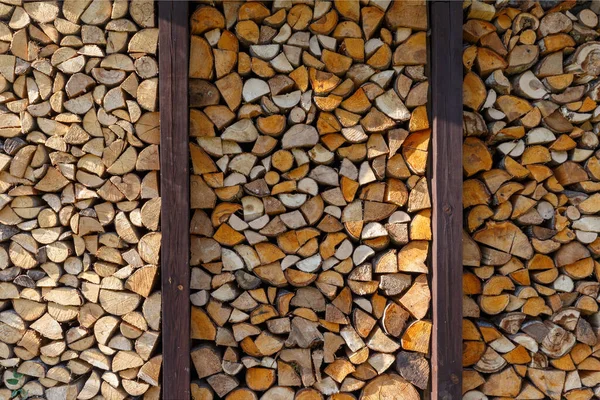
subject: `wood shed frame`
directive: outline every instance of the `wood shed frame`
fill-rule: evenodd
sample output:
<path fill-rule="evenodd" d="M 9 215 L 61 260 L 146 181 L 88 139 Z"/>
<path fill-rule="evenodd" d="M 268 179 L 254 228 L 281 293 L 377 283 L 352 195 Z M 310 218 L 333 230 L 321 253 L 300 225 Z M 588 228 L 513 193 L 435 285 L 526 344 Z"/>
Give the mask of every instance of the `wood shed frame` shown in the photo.
<path fill-rule="evenodd" d="M 462 200 L 462 1 L 429 1 L 430 45 L 429 63 L 431 86 L 432 149 L 429 162 L 433 211 L 433 244 L 430 259 L 432 274 L 432 310 L 433 324 L 431 356 L 431 376 L 430 399 L 460 399 L 462 395 L 461 385 L 462 363 Z M 190 205 L 188 132 L 189 128 L 188 97 L 189 20 L 189 3 L 185 1 L 158 1 L 159 30 L 159 91 L 161 130 L 161 185 L 162 205 L 161 216 L 162 238 L 161 271 L 162 311 L 162 398 L 179 400 L 190 399 L 190 319 L 189 284 L 190 274 L 189 257 L 190 251 L 189 234 Z"/>

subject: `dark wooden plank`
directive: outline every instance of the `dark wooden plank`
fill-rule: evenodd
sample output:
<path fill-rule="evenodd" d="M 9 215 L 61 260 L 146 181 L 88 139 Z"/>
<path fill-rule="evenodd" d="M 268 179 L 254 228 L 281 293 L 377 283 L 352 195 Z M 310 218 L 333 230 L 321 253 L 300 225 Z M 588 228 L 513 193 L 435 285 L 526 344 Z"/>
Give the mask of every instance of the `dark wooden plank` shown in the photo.
<path fill-rule="evenodd" d="M 431 29 L 430 46 L 432 118 L 433 122 L 432 147 L 433 244 L 432 249 L 433 285 L 433 329 L 431 361 L 432 365 L 432 399 L 461 399 L 462 357 L 462 173 L 462 67 L 461 63 L 462 45 L 462 1 L 435 1 L 430 4 L 430 23 Z"/>
<path fill-rule="evenodd" d="M 190 399 L 190 354 L 189 253 L 189 225 L 190 215 L 189 192 L 188 139 L 188 49 L 189 45 L 188 30 L 188 1 L 158 1 L 159 19 L 159 88 L 161 135 L 161 182 L 162 208 L 161 212 L 162 246 L 161 256 L 163 365 L 162 370 L 162 399 Z"/>

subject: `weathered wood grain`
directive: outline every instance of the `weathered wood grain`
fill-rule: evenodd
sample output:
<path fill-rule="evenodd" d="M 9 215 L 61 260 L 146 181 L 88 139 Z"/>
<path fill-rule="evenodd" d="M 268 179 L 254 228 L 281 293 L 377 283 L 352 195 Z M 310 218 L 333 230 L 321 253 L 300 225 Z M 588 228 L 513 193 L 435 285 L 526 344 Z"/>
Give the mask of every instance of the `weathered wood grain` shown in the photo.
<path fill-rule="evenodd" d="M 431 105 L 433 126 L 431 163 L 432 167 L 432 185 L 433 213 L 432 217 L 433 241 L 431 258 L 433 270 L 432 285 L 433 298 L 432 371 L 432 399 L 461 399 L 461 374 L 462 344 L 459 338 L 462 325 L 462 294 L 459 289 L 462 285 L 462 238 L 461 234 L 462 218 L 462 89 L 461 85 L 462 69 L 461 61 L 462 37 L 462 3 L 454 1 L 432 1 L 430 5 L 431 27 L 430 49 L 431 69 Z"/>
<path fill-rule="evenodd" d="M 189 184 L 188 149 L 188 99 L 187 92 L 189 31 L 188 26 L 188 1 L 162 1 L 158 4 L 160 37 L 159 56 L 161 75 L 159 90 L 161 109 L 161 190 L 163 197 L 163 213 L 161 222 L 163 235 L 163 253 L 161 267 L 163 314 L 163 330 L 162 334 L 164 359 L 163 378 L 163 399 L 188 399 L 190 386 L 189 291 Z"/>

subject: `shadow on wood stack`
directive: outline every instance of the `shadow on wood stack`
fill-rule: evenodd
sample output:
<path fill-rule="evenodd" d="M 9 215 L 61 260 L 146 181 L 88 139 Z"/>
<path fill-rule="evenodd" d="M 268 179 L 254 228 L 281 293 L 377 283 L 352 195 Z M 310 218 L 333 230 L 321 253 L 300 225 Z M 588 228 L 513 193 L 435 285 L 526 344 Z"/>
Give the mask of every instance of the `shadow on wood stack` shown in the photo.
<path fill-rule="evenodd" d="M 600 266 L 597 260 L 600 253 L 600 154 L 598 148 L 600 49 L 598 26 L 599 3 L 566 1 L 512 2 L 497 6 L 474 1 L 465 8 L 464 39 L 464 205 L 465 209 L 464 254 L 464 390 L 466 399 L 507 398 L 532 399 L 591 399 L 600 396 L 600 361 L 598 357 Z"/>
<path fill-rule="evenodd" d="M 383 1 L 251 2 L 227 2 L 198 6 L 191 15 L 190 100 L 191 207 L 194 211 L 191 223 L 191 332 L 196 381 L 191 384 L 194 399 L 327 399 L 337 400 L 393 398 L 418 399 L 427 391 L 429 372 L 428 352 L 432 325 L 429 319 L 430 293 L 427 260 L 431 234 L 431 206 L 426 173 L 430 135 L 427 108 L 427 8 L 424 1 Z"/>

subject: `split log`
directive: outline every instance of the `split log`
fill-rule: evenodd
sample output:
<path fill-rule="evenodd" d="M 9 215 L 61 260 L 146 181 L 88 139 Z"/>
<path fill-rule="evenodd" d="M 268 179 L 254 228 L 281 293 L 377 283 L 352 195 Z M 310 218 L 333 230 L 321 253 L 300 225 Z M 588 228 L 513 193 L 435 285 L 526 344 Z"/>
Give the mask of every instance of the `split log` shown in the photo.
<path fill-rule="evenodd" d="M 598 148 L 597 117 L 597 79 L 600 73 L 599 62 L 593 56 L 600 49 L 596 40 L 599 7 L 589 4 L 532 2 L 527 5 L 502 5 L 474 1 L 465 6 L 464 39 L 466 48 L 463 54 L 465 70 L 463 93 L 465 122 L 463 151 L 465 227 L 463 238 L 464 260 L 463 291 L 465 296 L 463 340 L 464 399 L 501 398 L 592 398 L 596 381 L 586 379 L 588 365 L 599 365 L 598 356 L 590 349 L 598 343 L 597 300 L 598 292 L 597 255 L 597 203 L 598 178 L 595 174 L 595 152 Z"/>
<path fill-rule="evenodd" d="M 0 28 L 0 246 L 0 364 L 3 369 L 2 398 L 77 399 L 107 398 L 114 399 L 136 398 L 157 399 L 160 395 L 162 357 L 160 349 L 161 296 L 157 286 L 160 260 L 160 201 L 158 177 L 160 136 L 158 106 L 157 24 L 154 3 L 146 0 L 121 1 L 62 1 L 6 2 L 1 5 Z"/>
<path fill-rule="evenodd" d="M 255 399 L 372 399 L 404 393 L 407 398 L 422 398 L 429 384 L 430 302 L 428 255 L 431 232 L 431 204 L 427 174 L 430 138 L 427 102 L 429 87 L 427 75 L 427 3 L 335 1 L 331 2 L 217 2 L 199 5 L 191 15 L 190 60 L 190 119 L 191 197 L 192 331 L 193 390 L 198 398 Z M 129 240 L 143 242 L 134 225 L 124 230 Z M 143 287 L 134 292 L 144 296 Z"/>

